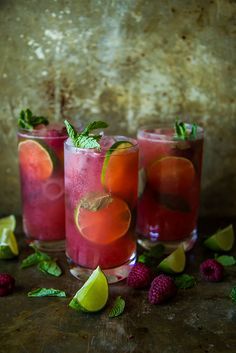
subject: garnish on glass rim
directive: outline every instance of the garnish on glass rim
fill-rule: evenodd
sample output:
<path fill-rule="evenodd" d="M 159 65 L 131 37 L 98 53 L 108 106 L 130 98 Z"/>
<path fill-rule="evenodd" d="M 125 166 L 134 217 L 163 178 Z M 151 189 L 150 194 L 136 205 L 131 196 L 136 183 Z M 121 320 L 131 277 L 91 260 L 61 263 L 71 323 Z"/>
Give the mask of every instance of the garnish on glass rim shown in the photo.
<path fill-rule="evenodd" d="M 18 126 L 24 129 L 32 130 L 37 126 L 41 124 L 46 125 L 50 124 L 49 123 L 48 119 L 42 116 L 36 116 L 28 109 L 24 110 L 22 110 L 18 119 Z"/>
<path fill-rule="evenodd" d="M 186 124 L 184 122 L 180 121 L 177 119 L 175 123 L 175 128 L 176 138 L 181 140 L 196 139 L 197 131 L 197 125 L 194 123 L 195 124 L 191 124 L 191 131 L 190 131 L 186 128 Z"/>
<path fill-rule="evenodd" d="M 78 148 L 86 148 L 91 149 L 95 148 L 96 149 L 101 150 L 101 146 L 100 146 L 99 142 L 102 136 L 101 134 L 95 135 L 90 135 L 91 131 L 103 128 L 107 128 L 108 126 L 109 125 L 105 122 L 101 121 L 95 121 L 91 123 L 80 133 L 78 133 L 72 125 L 66 120 L 64 121 L 68 134 L 72 141 L 74 146 Z"/>

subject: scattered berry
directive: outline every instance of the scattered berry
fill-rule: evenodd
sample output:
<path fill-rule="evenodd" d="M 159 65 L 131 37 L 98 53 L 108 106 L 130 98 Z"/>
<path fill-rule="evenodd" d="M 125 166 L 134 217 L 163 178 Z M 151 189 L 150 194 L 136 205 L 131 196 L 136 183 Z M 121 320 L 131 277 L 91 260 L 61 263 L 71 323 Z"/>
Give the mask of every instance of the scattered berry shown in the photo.
<path fill-rule="evenodd" d="M 175 296 L 177 292 L 177 288 L 175 284 L 173 279 L 169 276 L 162 274 L 161 274 L 154 279 L 151 284 L 151 287 L 148 294 L 149 302 L 152 304 L 160 304 Z"/>
<path fill-rule="evenodd" d="M 222 265 L 220 263 L 213 259 L 206 259 L 200 266 L 200 272 L 202 277 L 206 280 L 212 282 L 216 282 L 221 281 L 223 277 L 224 269 Z"/>
<path fill-rule="evenodd" d="M 10 275 L 6 273 L 0 273 L 0 296 L 5 296 L 12 293 L 14 289 L 15 285 L 15 279 Z"/>
<path fill-rule="evenodd" d="M 138 263 L 134 265 L 130 272 L 128 276 L 127 281 L 128 286 L 135 288 L 144 288 L 148 286 L 151 282 L 152 278 L 152 273 L 151 269 L 144 264 L 142 263 Z"/>

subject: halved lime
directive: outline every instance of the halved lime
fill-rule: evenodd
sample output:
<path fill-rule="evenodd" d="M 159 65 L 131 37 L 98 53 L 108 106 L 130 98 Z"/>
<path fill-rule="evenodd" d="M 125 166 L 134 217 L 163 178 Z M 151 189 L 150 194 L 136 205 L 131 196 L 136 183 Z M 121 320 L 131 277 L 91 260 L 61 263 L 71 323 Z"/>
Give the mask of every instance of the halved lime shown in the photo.
<path fill-rule="evenodd" d="M 228 251 L 232 249 L 234 242 L 234 232 L 232 224 L 225 228 L 218 231 L 216 233 L 209 237 L 204 241 L 204 245 L 210 249 L 214 251 Z"/>
<path fill-rule="evenodd" d="M 186 257 L 183 246 L 180 246 L 175 250 L 168 256 L 163 260 L 161 262 L 158 266 L 159 267 L 157 268 L 166 273 L 180 273 L 184 270 L 186 262 Z"/>
<path fill-rule="evenodd" d="M 15 257 L 18 256 L 19 252 L 18 245 L 14 234 L 11 229 L 7 228 L 1 228 L 0 231 L 0 259 L 10 259 Z"/>
<path fill-rule="evenodd" d="M 0 218 L 0 227 L 1 229 L 5 228 L 9 228 L 10 230 L 14 231 L 16 226 L 16 220 L 14 215 L 12 215 L 2 218 Z"/>
<path fill-rule="evenodd" d="M 81 288 L 75 295 L 71 301 L 70 300 L 69 306 L 74 309 L 79 311 L 92 312 L 96 312 L 102 309 L 106 304 L 108 299 L 108 295 L 109 291 L 107 279 L 102 271 L 99 266 L 92 272 L 91 275 Z"/>

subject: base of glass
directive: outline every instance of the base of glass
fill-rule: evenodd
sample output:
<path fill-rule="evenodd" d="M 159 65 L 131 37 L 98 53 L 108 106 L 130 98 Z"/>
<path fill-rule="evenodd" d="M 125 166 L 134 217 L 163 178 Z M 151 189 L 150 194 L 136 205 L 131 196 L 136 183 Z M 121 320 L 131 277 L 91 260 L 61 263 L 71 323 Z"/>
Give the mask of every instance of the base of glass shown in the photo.
<path fill-rule="evenodd" d="M 106 277 L 109 284 L 116 283 L 123 280 L 123 279 L 127 278 L 130 271 L 136 261 L 136 253 L 133 253 L 129 260 L 120 266 L 108 269 L 102 269 Z M 80 266 L 76 264 L 72 261 L 68 255 L 67 254 L 68 261 L 70 264 L 70 273 L 75 277 L 80 280 L 84 282 L 89 278 L 94 269 L 91 269 Z"/>
<path fill-rule="evenodd" d="M 186 236 L 186 238 L 176 241 L 161 241 L 157 240 L 153 241 L 150 239 L 141 235 L 141 236 L 138 237 L 138 244 L 140 244 L 144 249 L 149 250 L 153 247 L 159 244 L 161 244 L 165 246 L 165 253 L 170 253 L 175 250 L 178 246 L 182 245 L 185 251 L 188 251 L 193 248 L 198 236 L 196 227 L 187 238 Z"/>
<path fill-rule="evenodd" d="M 33 239 L 28 238 L 27 241 L 29 243 L 33 245 L 39 250 L 49 252 L 56 252 L 65 251 L 65 240 L 47 241 Z"/>

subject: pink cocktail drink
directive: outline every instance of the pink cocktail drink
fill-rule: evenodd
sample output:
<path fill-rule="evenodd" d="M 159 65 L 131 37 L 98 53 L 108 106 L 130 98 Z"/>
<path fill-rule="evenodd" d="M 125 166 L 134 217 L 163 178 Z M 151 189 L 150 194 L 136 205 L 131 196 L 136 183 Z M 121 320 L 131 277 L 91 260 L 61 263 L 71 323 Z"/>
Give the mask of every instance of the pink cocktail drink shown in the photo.
<path fill-rule="evenodd" d="M 59 250 L 63 250 L 65 241 L 65 215 L 64 192 L 64 142 L 67 137 L 65 127 L 59 124 L 50 124 L 46 126 L 41 125 L 34 129 L 30 130 L 20 129 L 18 133 L 18 145 L 22 201 L 23 225 L 24 231 L 29 241 L 33 241 L 40 249 L 54 251 Z"/>
<path fill-rule="evenodd" d="M 138 148 L 135 140 L 117 136 L 111 137 L 104 136 L 101 140 L 101 151 L 74 147 L 70 139 L 65 142 L 65 181 L 66 203 L 66 254 L 79 271 L 71 272 L 79 277 L 86 276 L 99 265 L 106 273 L 110 282 L 115 282 L 127 276 L 130 265 L 135 258 L 136 250 L 136 245 L 134 217 L 136 208 L 137 198 L 138 152 Z"/>
<path fill-rule="evenodd" d="M 168 251 L 183 243 L 185 250 L 190 249 L 195 243 L 197 236 L 196 228 L 199 206 L 200 187 L 202 163 L 203 133 L 202 129 L 198 127 L 194 138 L 190 136 L 192 126 L 186 124 L 186 128 L 189 133 L 184 141 L 177 138 L 174 129 L 140 129 L 138 133 L 138 141 L 140 148 L 139 190 L 137 231 L 139 235 L 139 243 L 147 249 L 158 243 L 163 243 Z"/>

